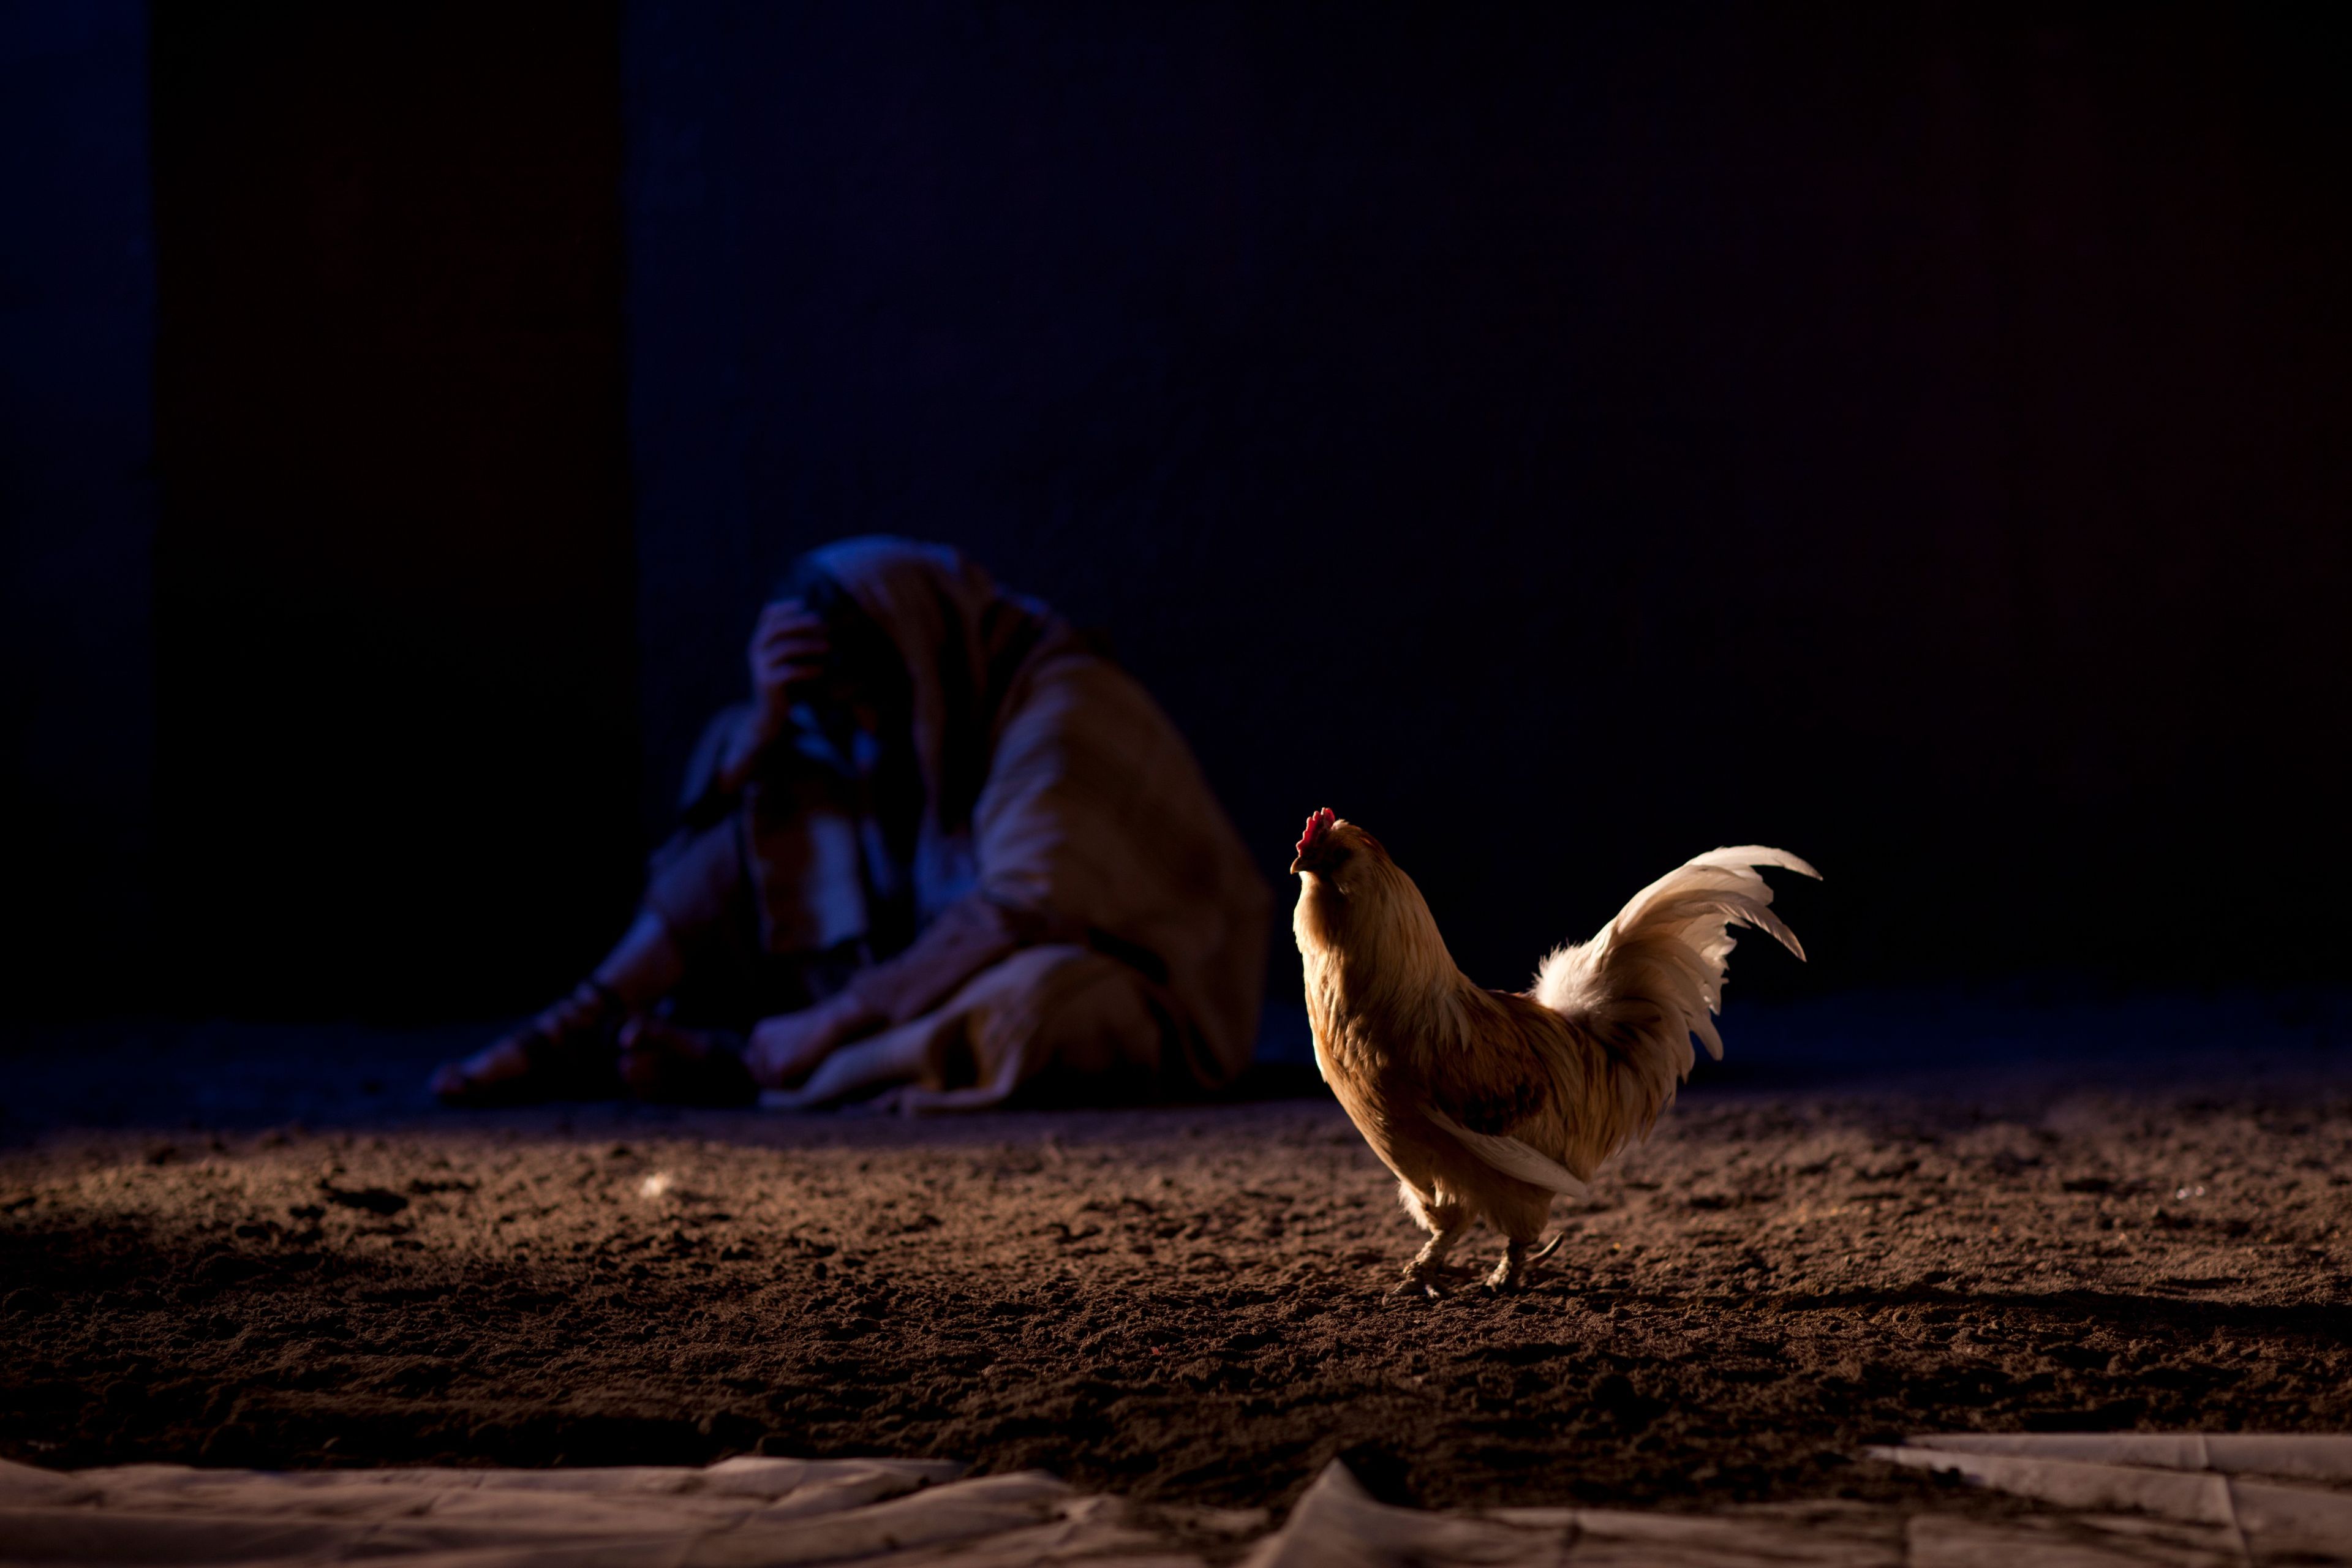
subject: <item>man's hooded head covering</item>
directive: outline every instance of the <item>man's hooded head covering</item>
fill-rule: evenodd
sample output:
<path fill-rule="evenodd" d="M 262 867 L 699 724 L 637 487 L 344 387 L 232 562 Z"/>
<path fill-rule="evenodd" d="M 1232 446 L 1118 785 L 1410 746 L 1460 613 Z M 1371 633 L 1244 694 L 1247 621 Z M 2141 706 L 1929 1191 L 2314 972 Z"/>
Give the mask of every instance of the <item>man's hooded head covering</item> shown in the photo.
<path fill-rule="evenodd" d="M 877 535 L 849 538 L 812 552 L 798 563 L 784 587 L 836 626 L 835 646 L 854 660 L 871 658 L 874 633 L 898 658 L 914 751 L 923 775 L 931 825 L 949 835 L 969 832 L 973 807 L 985 780 L 993 735 L 1024 665 L 1035 655 L 1077 647 L 1078 640 L 1065 622 L 1040 603 L 1002 590 L 986 572 L 951 547 Z M 844 615 L 836 595 L 846 599 L 850 613 Z"/>

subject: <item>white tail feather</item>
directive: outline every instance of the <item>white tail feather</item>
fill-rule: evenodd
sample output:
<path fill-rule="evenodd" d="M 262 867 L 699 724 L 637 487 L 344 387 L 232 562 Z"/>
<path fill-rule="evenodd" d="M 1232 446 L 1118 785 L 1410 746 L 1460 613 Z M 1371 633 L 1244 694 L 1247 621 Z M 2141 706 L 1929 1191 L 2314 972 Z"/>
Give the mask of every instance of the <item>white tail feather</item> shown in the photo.
<path fill-rule="evenodd" d="M 1531 1184 L 1581 1200 L 1589 1195 L 1587 1185 L 1563 1166 L 1533 1147 L 1515 1138 L 1475 1132 L 1433 1107 L 1423 1106 L 1423 1112 L 1432 1122 L 1455 1138 L 1470 1152 L 1493 1168 Z"/>
<path fill-rule="evenodd" d="M 1743 924 L 1765 931 L 1801 960 L 1805 953 L 1794 934 L 1769 909 L 1773 890 L 1752 868 L 1776 865 L 1819 879 L 1814 868 L 1784 851 L 1758 845 L 1719 848 L 1696 858 L 1640 891 L 1590 942 L 1562 946 L 1542 961 L 1532 994 L 1538 1003 L 1594 1033 L 1632 1068 L 1622 1091 L 1648 1100 L 1644 1127 L 1694 1063 L 1690 1038 L 1696 1034 L 1714 1058 L 1721 1059 L 1723 1047 L 1711 1017 L 1718 1010 L 1727 956 L 1736 944 L 1730 928 Z"/>

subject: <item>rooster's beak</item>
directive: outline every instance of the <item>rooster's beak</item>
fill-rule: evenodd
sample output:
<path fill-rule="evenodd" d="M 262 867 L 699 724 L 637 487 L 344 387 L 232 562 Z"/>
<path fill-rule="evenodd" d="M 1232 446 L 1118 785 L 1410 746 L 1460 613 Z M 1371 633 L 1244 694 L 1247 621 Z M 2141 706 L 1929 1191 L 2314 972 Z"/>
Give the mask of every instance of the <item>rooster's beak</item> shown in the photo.
<path fill-rule="evenodd" d="M 1297 875 L 1300 872 L 1302 857 L 1295 857 L 1289 867 L 1289 874 Z"/>

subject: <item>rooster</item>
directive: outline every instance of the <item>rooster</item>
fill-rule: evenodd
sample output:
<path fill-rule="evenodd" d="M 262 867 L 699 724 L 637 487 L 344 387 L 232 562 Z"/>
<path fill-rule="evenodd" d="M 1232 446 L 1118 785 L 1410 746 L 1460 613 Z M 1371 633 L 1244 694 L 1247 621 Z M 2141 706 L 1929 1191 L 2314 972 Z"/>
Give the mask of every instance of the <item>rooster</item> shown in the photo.
<path fill-rule="evenodd" d="M 1302 881 L 1294 920 L 1319 1071 L 1375 1153 L 1399 1177 L 1402 1205 L 1430 1235 L 1397 1289 L 1435 1296 L 1447 1254 L 1473 1220 L 1483 1219 L 1507 1239 L 1507 1251 L 1486 1282 L 1498 1290 L 1517 1287 L 1529 1262 L 1549 1255 L 1559 1240 L 1533 1253 L 1556 1194 L 1581 1197 L 1596 1168 L 1630 1141 L 1645 1136 L 1694 1063 L 1694 1033 L 1719 1060 L 1722 1044 L 1714 1024 L 1735 924 L 1760 928 L 1801 959 L 1798 939 L 1768 908 L 1774 894 L 1753 867 L 1772 865 L 1819 878 L 1805 861 L 1778 849 L 1748 845 L 1705 853 L 1643 889 L 1589 942 L 1561 946 L 1542 961 L 1532 990 L 1512 994 L 1477 987 L 1456 968 L 1417 887 L 1371 835 L 1324 808 L 1308 818 L 1290 868 Z"/>

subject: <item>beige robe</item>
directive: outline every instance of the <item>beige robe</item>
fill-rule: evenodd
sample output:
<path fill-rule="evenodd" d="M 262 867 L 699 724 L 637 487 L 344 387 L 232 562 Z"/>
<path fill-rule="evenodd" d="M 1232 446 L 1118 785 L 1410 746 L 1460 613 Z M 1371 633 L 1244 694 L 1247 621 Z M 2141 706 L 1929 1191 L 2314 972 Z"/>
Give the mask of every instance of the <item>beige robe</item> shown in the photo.
<path fill-rule="evenodd" d="M 845 987 L 890 1029 L 919 1042 L 927 1074 L 906 1096 L 914 1106 L 994 1105 L 1041 1072 L 1223 1087 L 1248 1065 L 1259 1024 L 1270 893 L 1171 721 L 1137 682 L 1041 605 L 1001 591 L 982 570 L 944 547 L 869 538 L 832 545 L 813 557 L 890 637 L 913 680 L 912 745 L 922 777 L 925 806 L 910 864 L 892 869 L 910 880 L 918 932 L 909 946 L 851 974 Z M 745 804 L 740 837 L 768 951 L 782 954 L 834 948 L 861 930 L 858 827 L 804 795 L 761 801 L 757 785 Z"/>

